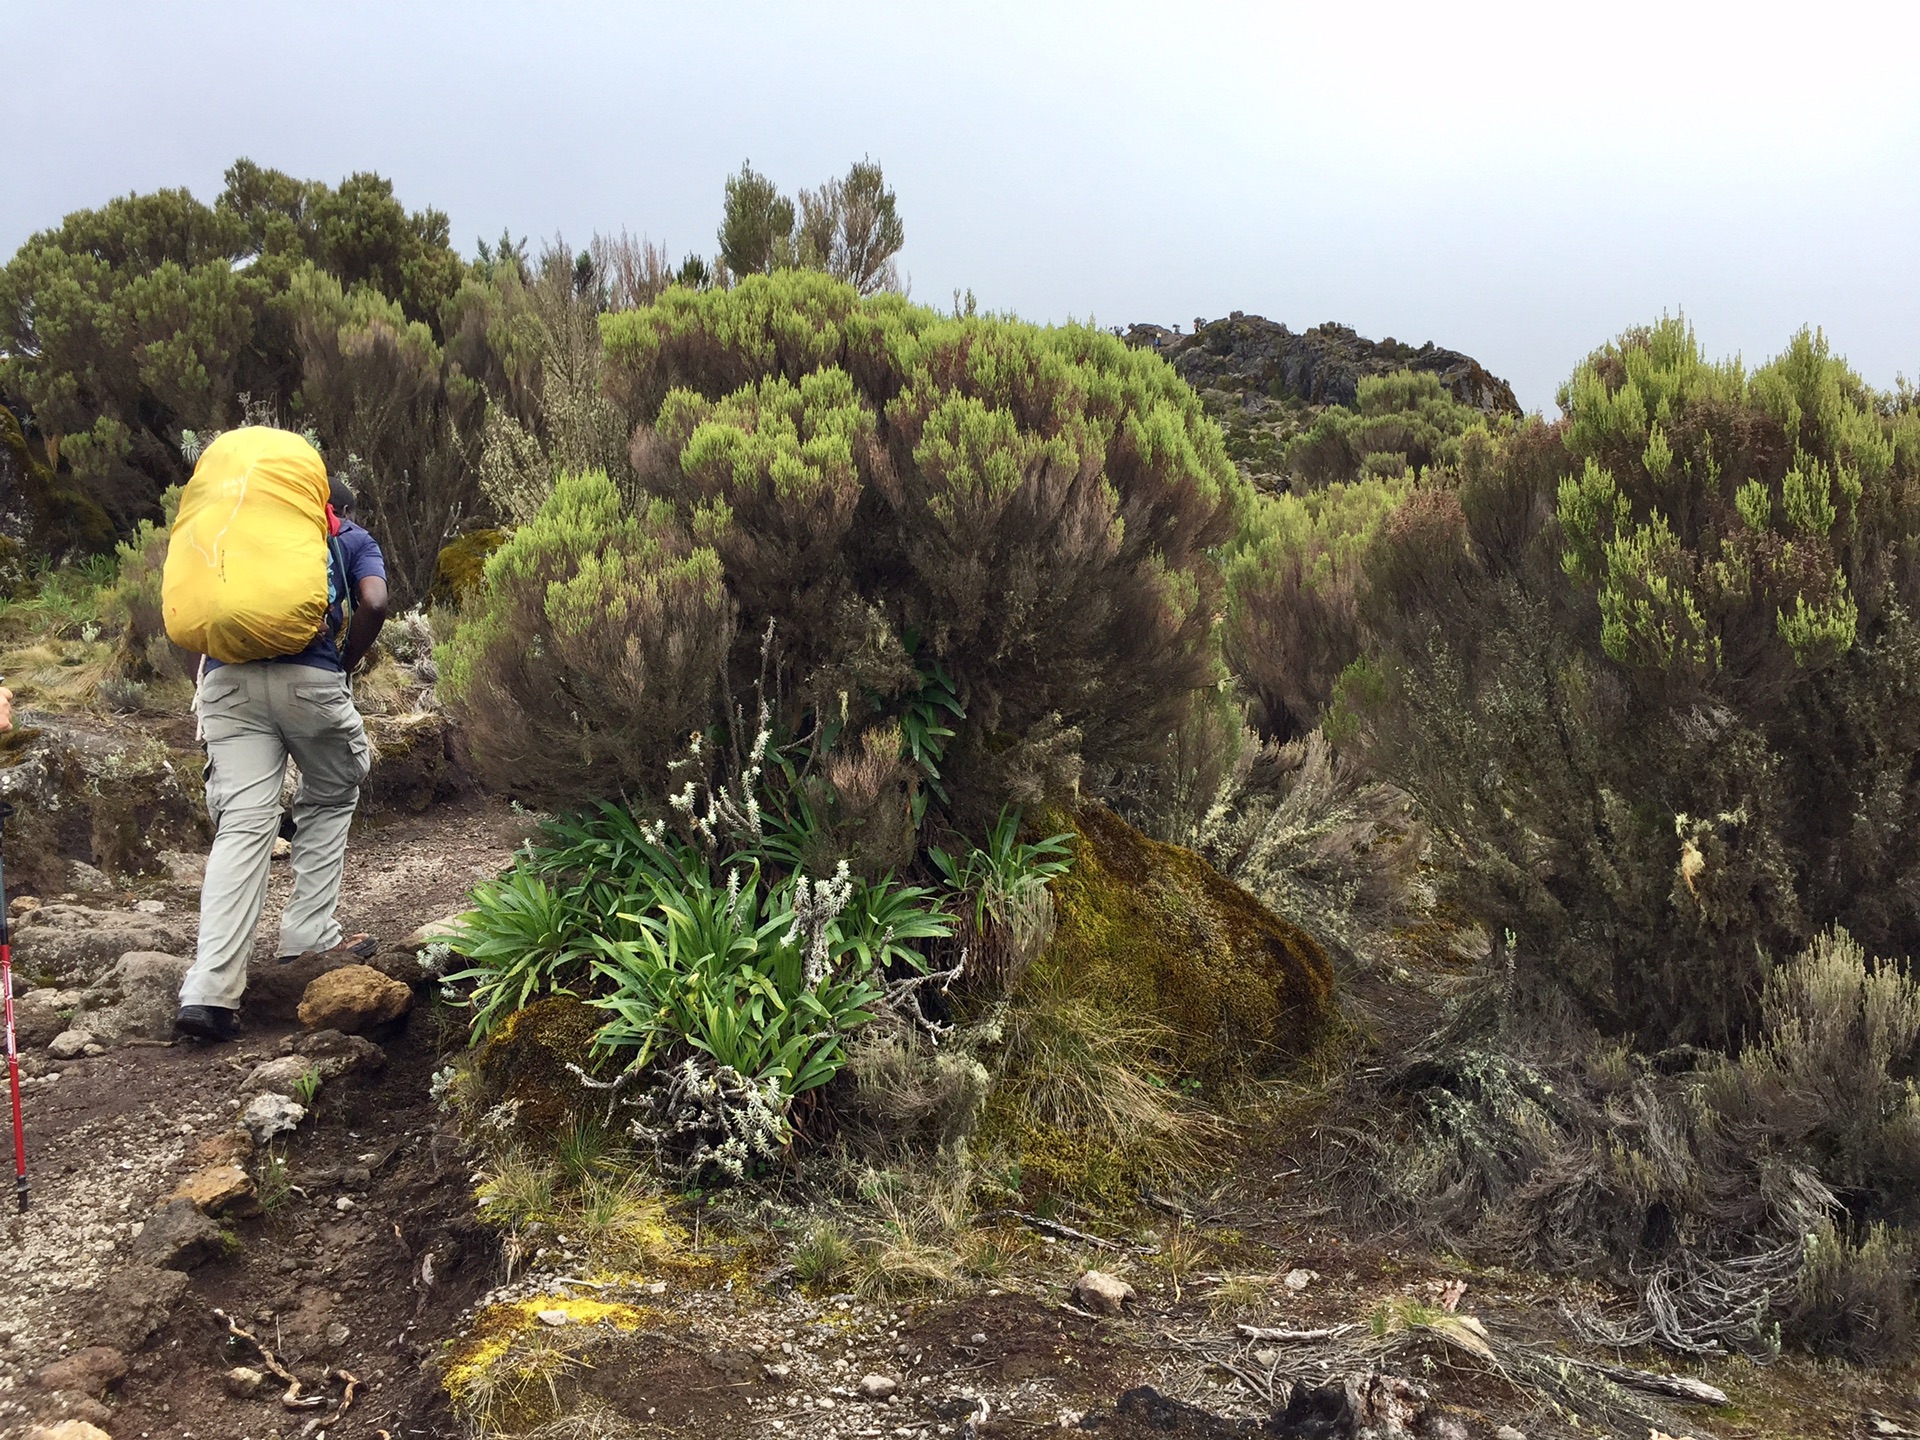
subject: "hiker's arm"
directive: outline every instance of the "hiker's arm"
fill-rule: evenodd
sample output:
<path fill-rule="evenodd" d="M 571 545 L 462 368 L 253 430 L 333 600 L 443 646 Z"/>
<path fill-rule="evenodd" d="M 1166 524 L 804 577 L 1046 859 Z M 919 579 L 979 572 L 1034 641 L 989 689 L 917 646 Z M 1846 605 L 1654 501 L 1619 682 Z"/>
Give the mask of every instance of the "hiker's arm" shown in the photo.
<path fill-rule="evenodd" d="M 349 624 L 343 663 L 347 674 L 352 675 L 372 648 L 386 618 L 388 595 L 385 579 L 370 576 L 359 580 L 356 592 L 356 604 Z"/>

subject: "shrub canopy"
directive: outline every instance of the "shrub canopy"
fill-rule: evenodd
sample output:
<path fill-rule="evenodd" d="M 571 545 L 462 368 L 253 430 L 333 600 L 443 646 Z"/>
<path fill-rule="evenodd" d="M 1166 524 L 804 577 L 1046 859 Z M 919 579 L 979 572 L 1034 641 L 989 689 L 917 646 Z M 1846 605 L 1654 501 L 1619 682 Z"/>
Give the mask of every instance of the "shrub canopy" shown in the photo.
<path fill-rule="evenodd" d="M 1466 852 L 1459 882 L 1474 911 L 1513 931 L 1521 973 L 1571 991 L 1591 1018 L 1650 1043 L 1736 1041 L 1751 1030 L 1770 956 L 1790 955 L 1826 924 L 1840 922 L 1879 954 L 1920 954 L 1920 461 L 1920 414 L 1873 392 L 1814 333 L 1802 332 L 1779 358 L 1757 371 L 1706 361 L 1684 323 L 1665 320 L 1596 351 L 1562 391 L 1565 421 L 1524 427 L 1504 442 L 1468 435 L 1456 474 L 1415 489 L 1367 548 L 1360 598 L 1363 654 L 1342 679 L 1336 733 L 1410 794 Z"/>
<path fill-rule="evenodd" d="M 1148 756 L 1178 722 L 1195 692 L 1217 680 L 1212 631 L 1221 585 L 1208 551 L 1234 534 L 1245 493 L 1196 399 L 1162 362 L 1086 327 L 1046 329 L 994 317 L 946 317 L 888 294 L 868 299 L 819 273 L 784 271 L 719 291 L 668 290 L 653 306 L 603 318 L 609 389 L 634 422 L 635 510 L 715 558 L 739 626 L 733 666 L 742 694 L 772 624 L 791 731 L 892 716 L 935 669 L 949 677 L 965 717 L 948 749 L 954 795 L 977 794 L 971 814 L 990 818 L 1006 797 L 1034 801 L 1072 789 L 1083 749 L 1106 760 Z M 583 798 L 600 777 L 553 775 L 549 798 Z M 529 714 L 556 703 L 545 687 L 514 695 Z M 489 604 L 510 606 L 507 547 Z M 475 748 L 490 745 L 480 716 Z"/>

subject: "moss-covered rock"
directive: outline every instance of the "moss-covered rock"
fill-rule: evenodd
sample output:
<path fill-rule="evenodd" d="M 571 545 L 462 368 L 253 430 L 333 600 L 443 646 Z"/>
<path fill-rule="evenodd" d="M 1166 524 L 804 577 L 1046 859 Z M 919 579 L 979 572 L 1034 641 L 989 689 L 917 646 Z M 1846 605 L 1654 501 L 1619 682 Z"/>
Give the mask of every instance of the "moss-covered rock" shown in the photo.
<path fill-rule="evenodd" d="M 1049 816 L 1048 829 L 1073 831 L 1071 869 L 1052 884 L 1057 927 L 1049 948 L 1035 964 L 1027 983 L 1055 986 L 1126 1016 L 1139 1016 L 1165 1026 L 1174 1037 L 1170 1064 L 1181 1075 L 1211 1082 L 1231 1073 L 1264 1073 L 1314 1047 L 1332 1014 L 1332 970 L 1324 951 L 1308 934 L 1281 919 L 1191 851 L 1147 838 L 1105 807 L 1090 805 L 1071 817 Z"/>
<path fill-rule="evenodd" d="M 434 577 L 428 599 L 435 605 L 460 605 L 481 585 L 487 558 L 505 542 L 507 532 L 497 529 L 484 529 L 461 535 L 442 548 L 436 559 Z"/>
<path fill-rule="evenodd" d="M 515 1129 L 523 1140 L 536 1144 L 544 1138 L 550 1144 L 577 1114 L 587 1111 L 588 1092 L 567 1066 L 571 1064 L 593 1073 L 592 1038 L 605 1019 L 604 1015 L 571 996 L 551 996 L 512 1014 L 482 1045 L 473 1059 L 475 1097 L 485 1110 L 511 1105 Z"/>

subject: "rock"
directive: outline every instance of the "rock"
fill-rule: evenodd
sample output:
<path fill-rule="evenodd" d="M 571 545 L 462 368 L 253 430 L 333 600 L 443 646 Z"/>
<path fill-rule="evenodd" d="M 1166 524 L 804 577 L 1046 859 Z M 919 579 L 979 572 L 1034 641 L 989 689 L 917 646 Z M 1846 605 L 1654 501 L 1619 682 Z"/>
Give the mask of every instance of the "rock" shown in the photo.
<path fill-rule="evenodd" d="M 143 899 L 134 902 L 130 908 L 136 913 L 148 915 L 158 915 L 164 913 L 166 909 L 164 902 L 156 899 Z"/>
<path fill-rule="evenodd" d="M 311 1059 L 331 1076 L 355 1072 L 376 1072 L 385 1067 L 386 1053 L 380 1046 L 358 1035 L 349 1035 L 334 1029 L 322 1029 L 298 1038 L 295 1052 Z"/>
<path fill-rule="evenodd" d="M 200 1167 L 216 1167 L 226 1165 L 244 1167 L 254 1154 L 255 1144 L 251 1135 L 243 1128 L 236 1125 L 226 1130 L 196 1139 L 188 1149 L 187 1163 Z"/>
<path fill-rule="evenodd" d="M 48 1046 L 49 1053 L 56 1059 L 69 1060 L 79 1057 L 96 1044 L 95 1038 L 91 1032 L 83 1029 L 68 1029 L 56 1036 Z"/>
<path fill-rule="evenodd" d="M 458 791 L 458 771 L 452 762 L 444 718 L 435 711 L 417 711 L 396 715 L 365 715 L 365 726 L 372 753 L 365 794 L 370 807 L 419 812 Z"/>
<path fill-rule="evenodd" d="M 205 854 L 174 850 L 167 850 L 155 855 L 156 862 L 170 883 L 181 889 L 198 890 L 204 883 L 207 859 Z"/>
<path fill-rule="evenodd" d="M 1108 1273 L 1091 1269 L 1078 1278 L 1072 1288 L 1073 1297 L 1081 1307 L 1093 1313 L 1103 1315 L 1120 1315 L 1126 1304 L 1138 1299 L 1132 1285 Z"/>
<path fill-rule="evenodd" d="M 26 1432 L 26 1440 L 112 1440 L 111 1436 L 104 1430 L 86 1420 L 75 1418 L 48 1425 L 38 1425 Z M 96 1403 L 102 1419 L 110 1418 L 110 1413 Z"/>
<path fill-rule="evenodd" d="M 562 1327 L 569 1324 L 570 1318 L 565 1310 L 539 1310 L 535 1316 L 541 1323 L 553 1327 Z"/>
<path fill-rule="evenodd" d="M 352 1034 L 394 1021 L 411 1009 L 413 999 L 412 987 L 363 964 L 350 964 L 317 976 L 304 992 L 297 1011 L 300 1022 L 311 1030 L 330 1029 Z"/>
<path fill-rule="evenodd" d="M 1056 985 L 1065 993 L 1120 1015 L 1149 1017 L 1180 1038 L 1169 1043 L 1170 1058 L 1182 1073 L 1204 1079 L 1235 1073 L 1265 1073 L 1314 1046 L 1332 1018 L 1333 970 L 1322 948 L 1307 933 L 1282 919 L 1191 851 L 1149 839 L 1103 806 L 1089 804 L 1072 816 L 1052 814 L 1036 821 L 1050 830 L 1071 829 L 1072 867 L 1051 884 L 1057 923 L 1052 943 L 1032 967 L 1031 983 Z"/>
<path fill-rule="evenodd" d="M 1375 1440 L 1412 1440 L 1416 1436 L 1447 1440 L 1464 1433 L 1443 1423 L 1448 1418 L 1431 1412 L 1425 1388 L 1403 1378 L 1376 1373 L 1339 1377 L 1323 1385 L 1293 1384 L 1284 1411 L 1268 1423 L 1282 1435 L 1350 1435 L 1371 1437 Z"/>
<path fill-rule="evenodd" d="M 150 951 L 133 951 L 122 955 L 110 970 L 86 990 L 73 1018 L 76 1028 L 82 1024 L 101 1041 L 121 1042 L 134 1038 L 164 1040 L 172 1037 L 174 1018 L 178 1009 L 180 984 L 191 962 L 182 956 Z"/>
<path fill-rule="evenodd" d="M 276 836 L 272 843 L 270 854 L 270 859 L 274 861 L 282 861 L 290 859 L 292 848 L 291 841 L 284 837 Z"/>
<path fill-rule="evenodd" d="M 256 1144 L 266 1144 L 275 1136 L 295 1130 L 308 1114 L 307 1110 L 288 1095 L 264 1091 L 253 1096 L 241 1113 L 240 1124 Z"/>
<path fill-rule="evenodd" d="M 458 930 L 460 921 L 467 911 L 459 910 L 421 924 L 406 936 L 402 943 L 405 948 L 416 950 L 447 939 Z"/>
<path fill-rule="evenodd" d="M 237 1399 L 251 1399 L 257 1396 L 266 1383 L 267 1376 L 261 1371 L 247 1366 L 236 1366 L 226 1372 L 223 1378 L 225 1389 L 230 1396 Z"/>
<path fill-rule="evenodd" d="M 21 917 L 14 931 L 14 964 L 50 976 L 62 984 L 88 986 L 106 974 L 121 957 L 131 952 L 185 954 L 190 948 L 189 922 L 183 917 L 144 915 L 122 910 L 101 910 L 67 902 L 40 906 Z M 14 846 L 7 847 L 10 867 Z"/>
<path fill-rule="evenodd" d="M 510 1014 L 475 1053 L 472 1072 L 482 1112 L 506 1105 L 516 1134 L 527 1141 L 558 1133 L 573 1114 L 582 1090 L 569 1065 L 577 1065 L 592 1075 L 596 1068 L 593 1039 L 604 1020 L 603 1013 L 570 996 L 549 996 Z"/>
<path fill-rule="evenodd" d="M 253 1095 L 264 1091 L 285 1094 L 295 1093 L 310 1073 L 316 1077 L 316 1084 L 328 1078 L 312 1060 L 305 1056 L 293 1055 L 273 1059 L 257 1065 L 243 1079 L 239 1088 L 241 1095 Z"/>
<path fill-rule="evenodd" d="M 71 1015 L 81 1002 L 82 992 L 74 989 L 42 988 L 28 991 L 15 997 L 16 1041 L 21 1051 L 46 1046 L 58 1035 L 68 1029 Z"/>
<path fill-rule="evenodd" d="M 1316 1272 L 1302 1268 L 1295 1268 L 1288 1271 L 1282 1281 L 1284 1288 L 1293 1293 L 1303 1293 L 1315 1279 L 1319 1278 Z"/>
<path fill-rule="evenodd" d="M 68 1390 L 102 1398 L 128 1374 L 128 1359 L 119 1349 L 103 1346 L 89 1346 L 43 1368 L 35 1378 L 35 1383 L 41 1390 Z"/>
<path fill-rule="evenodd" d="M 137 1260 L 163 1269 L 190 1270 L 223 1253 L 227 1247 L 227 1236 L 190 1199 L 169 1199 L 147 1221 L 132 1243 L 132 1253 Z"/>
<path fill-rule="evenodd" d="M 1526 1433 L 1510 1425 L 1501 1425 L 1493 1432 L 1493 1440 L 1528 1440 Z"/>
<path fill-rule="evenodd" d="M 235 1163 L 204 1167 L 187 1176 L 167 1199 L 186 1199 L 207 1215 L 233 1214 L 240 1215 L 255 1213 L 259 1210 L 254 1179 Z"/>
<path fill-rule="evenodd" d="M 97 867 L 86 862 L 75 860 L 68 863 L 67 888 L 83 894 L 105 892 L 115 888 L 109 877 Z"/>
<path fill-rule="evenodd" d="M 188 1279 L 182 1271 L 135 1263 L 110 1272 L 101 1283 L 96 1304 L 90 1307 L 94 1332 L 102 1342 L 128 1352 L 136 1351 L 164 1326 L 187 1289 Z"/>
<path fill-rule="evenodd" d="M 319 976 L 350 967 L 370 968 L 410 986 L 417 981 L 424 985 L 429 979 L 420 968 L 414 951 L 390 947 L 366 962 L 332 951 L 307 952 L 284 964 L 275 959 L 252 962 L 248 972 L 248 987 L 242 1003 L 245 1012 L 262 1020 L 293 1021 L 298 1017 L 298 1009 L 308 987 Z"/>
<path fill-rule="evenodd" d="M 8 904 L 7 912 L 10 917 L 16 919 L 28 911 L 39 908 L 43 901 L 31 895 L 16 895 Z"/>
<path fill-rule="evenodd" d="M 891 1398 L 898 1391 L 898 1382 L 891 1377 L 873 1372 L 864 1376 L 859 1382 L 857 1388 L 860 1394 L 867 1399 L 881 1401 Z"/>

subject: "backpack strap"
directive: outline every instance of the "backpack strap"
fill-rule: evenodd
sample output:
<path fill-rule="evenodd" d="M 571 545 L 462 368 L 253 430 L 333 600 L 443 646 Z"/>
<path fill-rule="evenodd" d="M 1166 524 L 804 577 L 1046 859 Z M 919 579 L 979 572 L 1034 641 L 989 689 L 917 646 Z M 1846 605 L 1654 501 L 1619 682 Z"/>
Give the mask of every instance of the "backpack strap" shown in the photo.
<path fill-rule="evenodd" d="M 342 633 L 350 620 L 354 607 L 352 592 L 352 583 L 341 544 L 337 535 L 330 535 L 327 542 L 330 563 L 328 568 L 329 584 L 329 608 L 338 604 L 342 611 Z M 341 593 L 335 594 L 333 575 L 337 566 L 342 588 Z M 335 634 L 334 639 L 338 645 L 340 636 Z"/>

